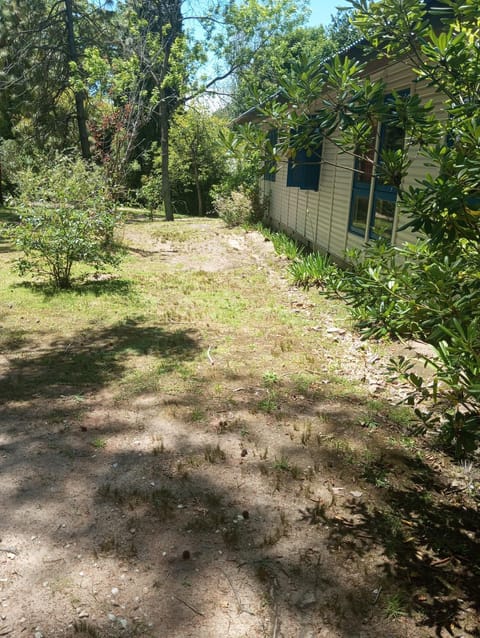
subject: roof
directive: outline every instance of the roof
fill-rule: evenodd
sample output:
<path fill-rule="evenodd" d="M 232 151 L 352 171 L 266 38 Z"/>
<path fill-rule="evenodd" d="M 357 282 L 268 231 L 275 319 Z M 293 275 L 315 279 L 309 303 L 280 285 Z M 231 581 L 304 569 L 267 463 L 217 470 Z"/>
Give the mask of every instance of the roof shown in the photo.
<path fill-rule="evenodd" d="M 319 61 L 319 66 L 327 63 L 333 60 L 336 56 L 343 57 L 349 55 L 357 58 L 366 57 L 371 57 L 372 53 L 364 51 L 368 41 L 365 37 L 361 37 L 346 47 L 329 56 L 324 59 Z M 269 96 L 261 103 L 252 107 L 240 115 L 231 122 L 232 125 L 247 123 L 261 118 L 260 110 L 263 105 L 274 99 L 280 99 L 281 102 L 283 90 L 281 89 Z M 439 9 L 448 10 L 443 0 L 422 0 L 427 10 L 433 9 L 438 11 Z"/>

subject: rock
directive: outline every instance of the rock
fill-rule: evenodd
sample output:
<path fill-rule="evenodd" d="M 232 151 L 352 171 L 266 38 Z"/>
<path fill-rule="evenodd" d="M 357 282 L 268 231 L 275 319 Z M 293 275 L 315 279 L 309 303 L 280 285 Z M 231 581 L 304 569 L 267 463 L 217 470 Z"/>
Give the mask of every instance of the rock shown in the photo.
<path fill-rule="evenodd" d="M 117 587 L 113 587 L 111 590 L 111 592 L 113 596 L 117 596 L 119 593 L 119 589 Z"/>
<path fill-rule="evenodd" d="M 350 493 L 353 498 L 359 499 L 362 497 L 363 493 L 364 492 L 353 490 L 355 491 L 351 491 Z"/>
<path fill-rule="evenodd" d="M 313 605 L 317 602 L 316 595 L 314 591 L 308 591 L 302 593 L 298 598 L 296 602 L 296 606 L 302 609 Z"/>
<path fill-rule="evenodd" d="M 43 635 L 43 633 L 39 631 L 35 631 L 34 636 L 34 638 L 44 638 Z"/>
<path fill-rule="evenodd" d="M 115 621 L 117 617 L 112 613 L 108 613 L 107 618 L 108 616 L 108 620 L 113 622 Z"/>
<path fill-rule="evenodd" d="M 344 329 L 333 327 L 326 329 L 327 334 L 331 334 L 344 335 L 346 332 L 346 330 Z"/>
<path fill-rule="evenodd" d="M 88 618 L 89 616 L 89 612 L 85 610 L 81 610 L 78 614 L 78 617 L 81 618 Z"/>
<path fill-rule="evenodd" d="M 235 239 L 231 238 L 233 239 L 229 239 L 228 242 L 229 246 L 234 249 L 240 251 L 244 248 L 243 247 L 239 241 Z"/>
<path fill-rule="evenodd" d="M 434 347 L 431 345 L 421 341 L 411 340 L 407 342 L 407 348 L 411 350 L 418 356 L 422 356 L 430 358 L 435 358 L 438 356 Z"/>

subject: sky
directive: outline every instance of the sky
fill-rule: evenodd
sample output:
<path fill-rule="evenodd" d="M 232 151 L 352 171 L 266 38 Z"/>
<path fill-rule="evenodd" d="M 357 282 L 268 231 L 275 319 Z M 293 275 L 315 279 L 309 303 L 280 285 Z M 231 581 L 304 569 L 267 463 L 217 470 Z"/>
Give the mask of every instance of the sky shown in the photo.
<path fill-rule="evenodd" d="M 336 6 L 348 6 L 348 2 L 344 0 L 310 0 L 311 16 L 309 22 L 310 26 L 317 26 L 321 24 L 326 25 L 330 22 L 330 16 L 336 13 Z"/>

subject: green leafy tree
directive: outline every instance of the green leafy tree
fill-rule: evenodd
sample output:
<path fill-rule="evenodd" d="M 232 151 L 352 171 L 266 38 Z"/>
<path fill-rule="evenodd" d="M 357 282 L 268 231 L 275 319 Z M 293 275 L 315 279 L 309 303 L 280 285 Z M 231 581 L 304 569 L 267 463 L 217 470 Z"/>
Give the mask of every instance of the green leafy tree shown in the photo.
<path fill-rule="evenodd" d="M 182 0 L 128 0 L 119 8 L 124 27 L 123 43 L 115 59 L 102 70 L 101 64 L 97 64 L 100 75 L 91 74 L 91 86 L 102 86 L 101 76 L 107 79 L 106 85 L 114 88 L 114 105 L 127 105 L 131 116 L 127 129 L 128 148 L 145 167 L 145 159 L 154 156 L 149 151 L 154 141 L 159 145 L 162 167 L 161 174 L 161 197 L 167 219 L 173 219 L 172 186 L 170 171 L 170 130 L 175 111 L 184 107 L 199 97 L 223 91 L 224 83 L 232 74 L 243 72 L 272 37 L 294 24 L 298 24 L 305 3 L 295 3 L 291 0 L 239 0 L 235 2 L 218 2 L 216 6 L 198 5 L 202 11 Z M 208 72 L 201 72 L 199 67 L 207 61 L 210 54 L 215 59 L 207 66 Z M 204 30 L 204 37 L 198 38 L 198 32 L 189 27 L 195 23 Z"/>
<path fill-rule="evenodd" d="M 200 215 L 206 214 L 211 206 L 210 191 L 213 186 L 222 182 L 228 171 L 228 167 L 224 148 L 220 141 L 220 131 L 226 128 L 226 122 L 218 117 L 212 115 L 200 107 L 192 107 L 183 112 L 178 111 L 172 122 L 171 133 L 171 172 L 173 191 L 177 198 L 183 197 L 193 205 L 190 209 Z"/>
<path fill-rule="evenodd" d="M 234 117 L 238 115 L 266 99 L 277 91 L 284 75 L 289 73 L 295 60 L 304 59 L 307 53 L 312 58 L 320 60 L 327 56 L 331 51 L 331 43 L 323 26 L 318 27 L 297 27 L 291 30 L 272 37 L 258 53 L 253 62 L 240 73 L 236 74 L 229 109 L 229 113 Z"/>
<path fill-rule="evenodd" d="M 282 84 L 283 78 L 290 75 L 293 67 L 300 60 L 315 60 L 318 65 L 336 52 L 347 47 L 359 38 L 359 32 L 350 21 L 352 11 L 338 11 L 331 19 L 330 24 L 326 26 L 310 27 L 302 26 L 300 18 L 297 24 L 291 22 L 288 28 L 270 38 L 258 52 L 255 58 L 250 65 L 235 77 L 229 113 L 234 117 L 263 101 L 275 93 Z"/>
<path fill-rule="evenodd" d="M 0 0 L 0 86 L 11 135 L 32 139 L 35 145 L 45 150 L 49 148 L 59 149 L 78 144 L 84 157 L 90 157 L 90 150 L 87 123 L 87 93 L 75 81 L 75 77 L 82 73 L 81 64 L 84 48 L 94 40 L 110 40 L 105 32 L 110 13 L 91 0 L 36 0 L 32 2 L 24 0 L 7 1 Z"/>
<path fill-rule="evenodd" d="M 81 160 L 73 161 L 64 157 L 58 157 L 53 165 L 46 164 L 41 171 L 26 170 L 20 176 L 20 194 L 15 203 L 21 221 L 9 227 L 8 234 L 13 241 L 15 248 L 23 253 L 15 264 L 21 275 L 28 273 L 47 277 L 56 288 L 71 288 L 74 265 L 80 263 L 92 266 L 97 270 L 106 265 L 115 265 L 118 261 L 118 253 L 114 241 L 114 232 L 119 220 L 118 213 L 109 198 L 104 176 L 100 170 L 91 167 Z"/>
<path fill-rule="evenodd" d="M 224 183 L 229 173 L 228 159 L 221 138 L 221 132 L 227 130 L 227 122 L 221 118 L 211 114 L 204 108 L 198 105 L 184 110 L 178 110 L 172 120 L 170 134 L 170 174 L 173 204 L 176 211 L 202 215 L 210 211 L 212 201 L 210 190 Z M 161 205 L 161 177 L 162 165 L 161 156 L 153 151 L 153 172 L 143 177 L 143 184 L 140 195 L 152 211 Z"/>

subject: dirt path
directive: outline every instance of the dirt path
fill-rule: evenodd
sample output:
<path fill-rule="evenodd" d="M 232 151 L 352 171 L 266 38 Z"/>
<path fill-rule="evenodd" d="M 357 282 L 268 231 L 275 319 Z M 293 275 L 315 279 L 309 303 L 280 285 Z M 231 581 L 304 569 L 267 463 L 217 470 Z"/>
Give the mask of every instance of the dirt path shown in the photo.
<path fill-rule="evenodd" d="M 0 464 L 0 636 L 47 638 L 64 636 L 182 638 L 393 638 L 478 635 L 479 567 L 478 473 L 474 466 L 458 466 L 408 434 L 409 412 L 394 405 L 403 389 L 386 384 L 383 374 L 389 351 L 377 344 L 365 344 L 347 328 L 342 306 L 292 288 L 285 276 L 285 264 L 259 234 L 226 230 L 215 220 L 181 220 L 172 225 L 132 223 L 125 230 L 130 249 L 121 278 L 107 279 L 60 303 L 28 290 L 5 289 L 1 307 L 4 336 L 1 354 Z M 29 315 L 28 304 L 38 304 Z"/>

